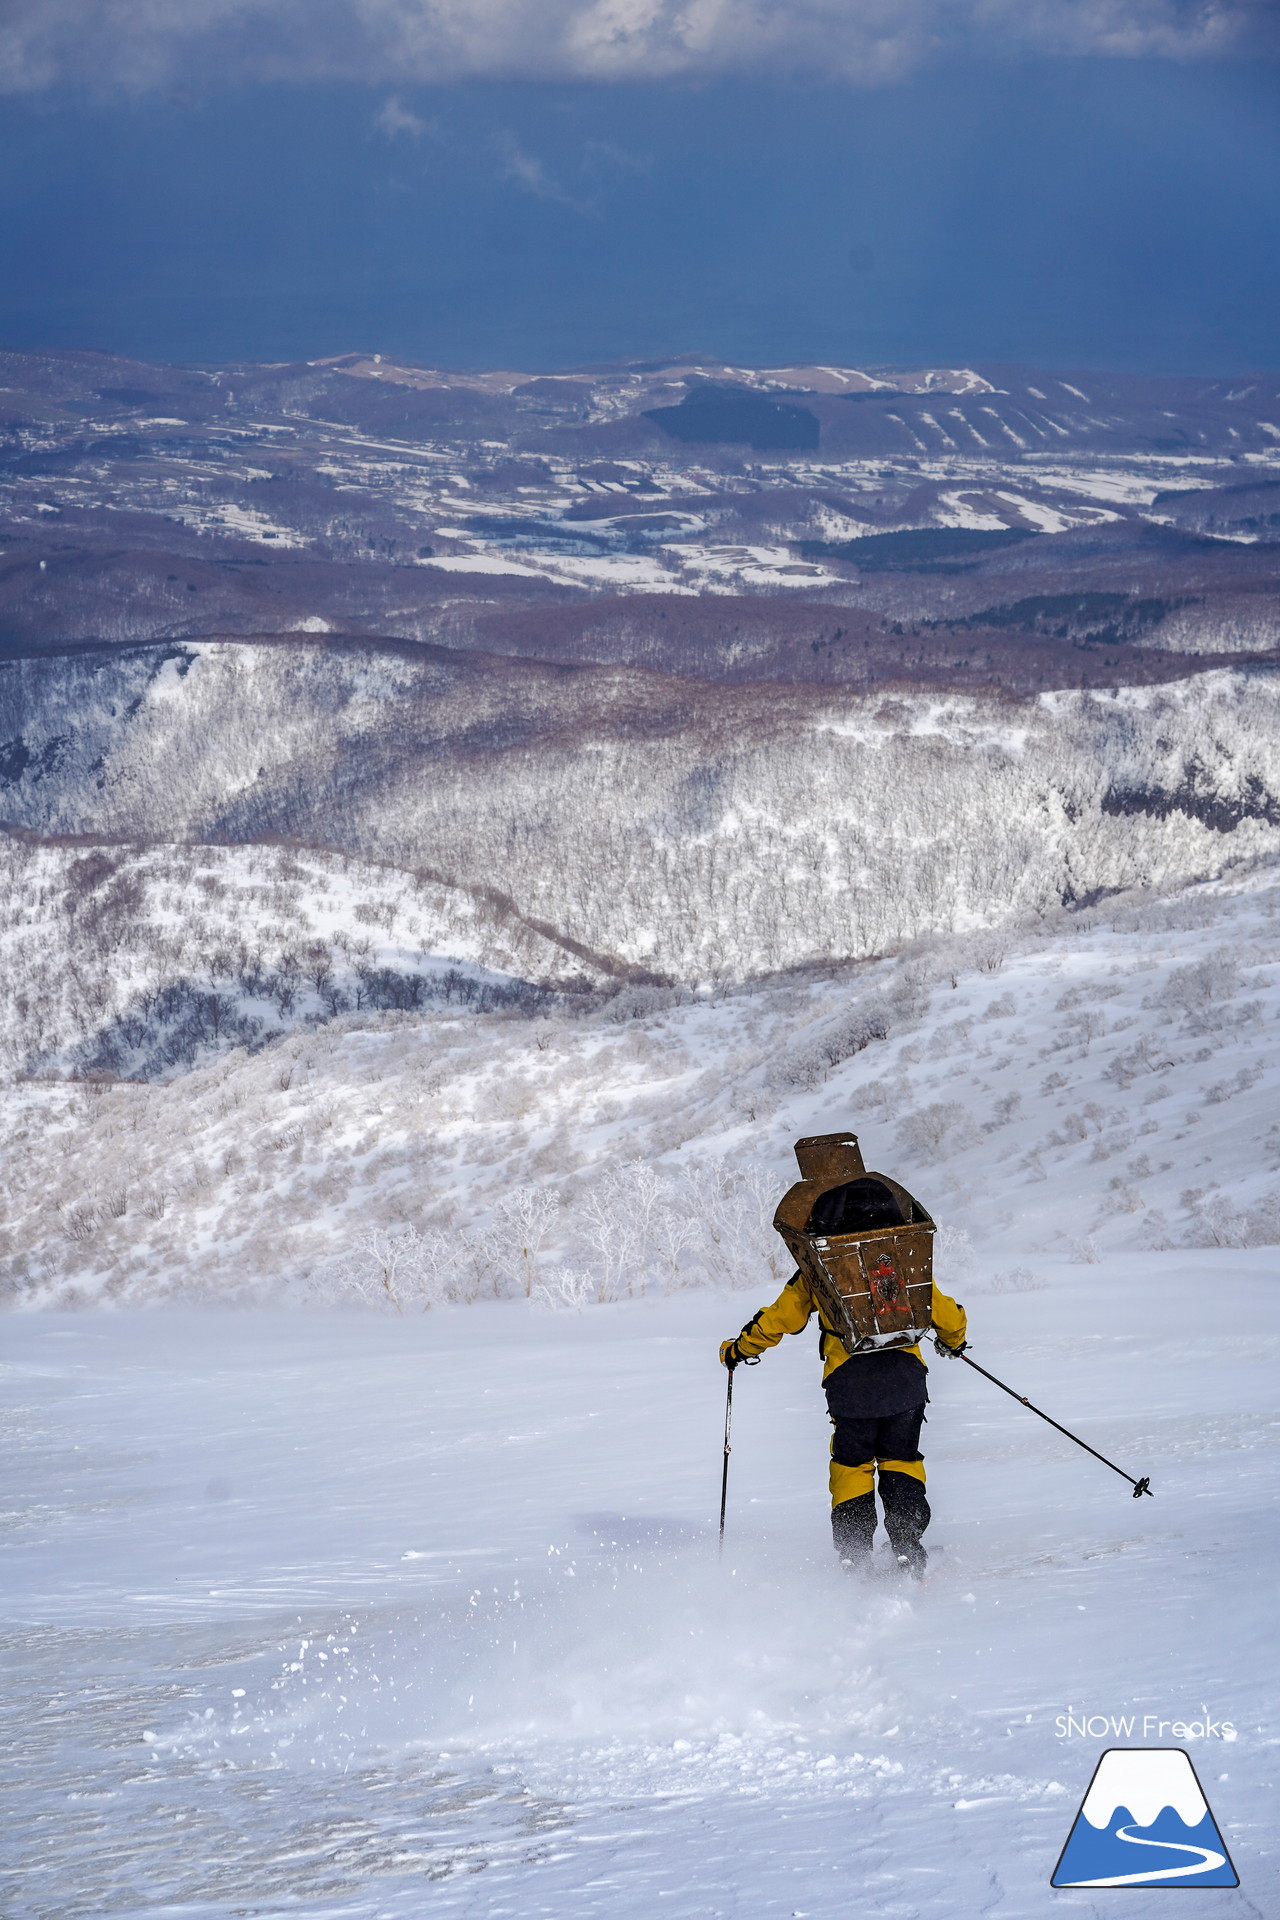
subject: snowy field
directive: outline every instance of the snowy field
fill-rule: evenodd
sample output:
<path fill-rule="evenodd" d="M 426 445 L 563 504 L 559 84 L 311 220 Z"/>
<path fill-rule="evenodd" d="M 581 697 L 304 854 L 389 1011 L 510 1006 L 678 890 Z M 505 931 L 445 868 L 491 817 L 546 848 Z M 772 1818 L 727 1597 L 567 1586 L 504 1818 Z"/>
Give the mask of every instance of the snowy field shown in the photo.
<path fill-rule="evenodd" d="M 1164 1892 L 1050 1892 L 1048 1881 L 1101 1748 L 1147 1743 L 1187 1745 L 1236 1863 L 1240 1891 L 1180 1893 L 1178 1912 L 1260 1916 L 1280 1910 L 1275 1841 L 1276 1741 L 1273 1530 L 1279 1414 L 1274 1249 L 1116 1253 L 1093 1265 L 1043 1261 L 1038 1289 L 969 1299 L 975 1355 L 1156 1488 L 1136 1504 L 1124 1483 L 959 1364 L 935 1360 L 928 1428 L 933 1564 L 924 1586 L 842 1577 L 827 1544 L 824 1414 L 813 1340 L 790 1341 L 738 1381 L 727 1552 L 717 1561 L 715 1534 L 723 1380 L 715 1352 L 768 1288 L 537 1314 L 519 1300 L 394 1319 L 353 1312 L 129 1312 L 10 1316 L 0 1383 L 13 1463 L 3 1554 L 8 1619 L 6 1911 L 20 1920 L 141 1916 L 476 1916 L 919 1916 L 1166 1915 Z M 1134 1716 L 1138 1732 L 1116 1739 L 1095 1716 Z"/>
<path fill-rule="evenodd" d="M 622 428 L 620 444 L 539 442 L 534 454 L 524 410 L 490 416 L 495 437 L 478 444 L 457 417 L 398 441 L 382 427 L 329 417 L 319 392 L 261 395 L 238 412 L 235 393 L 223 392 L 217 418 L 121 415 L 108 389 L 89 389 L 100 411 L 18 429 L 24 452 L 63 457 L 0 476 L 0 504 L 16 526 L 124 511 L 154 524 L 183 526 L 206 542 L 379 563 L 388 559 L 473 585 L 493 575 L 584 591 L 684 595 L 843 590 L 849 573 L 795 552 L 798 541 L 845 540 L 928 525 L 992 532 L 1011 527 L 1050 533 L 1126 520 L 1170 523 L 1170 495 L 1274 473 L 1276 423 L 1236 411 L 1200 419 L 1196 451 L 1160 450 L 1106 401 L 1103 420 L 1080 389 L 1055 381 L 1053 397 L 1029 384 L 1016 395 L 969 369 L 924 369 L 883 378 L 855 369 L 751 370 L 681 366 L 566 381 L 562 422 L 575 439 L 585 425 Z M 678 400 L 689 379 L 820 395 L 889 391 L 936 396 L 936 406 L 880 413 L 874 451 L 855 452 L 843 422 L 826 412 L 822 452 L 699 448 L 696 458 L 665 435 L 633 434 L 647 405 Z M 506 397 L 524 381 L 507 373 L 466 378 L 385 364 L 345 367 L 344 376 L 395 389 L 467 387 Z M 340 613 L 326 600 L 327 611 L 296 622 L 323 632 Z M 164 630 L 189 631 L 178 594 Z M 121 637 L 136 637 L 136 612 L 123 611 Z M 92 430 L 96 458 L 82 459 L 85 430 Z M 349 382 L 335 412 L 345 415 L 353 400 Z M 1194 618 L 1199 645 L 1214 623 Z M 582 514 L 612 501 L 616 512 Z M 511 459 L 511 435 L 526 457 Z M 22 356 L 8 371 L 22 379 Z"/>

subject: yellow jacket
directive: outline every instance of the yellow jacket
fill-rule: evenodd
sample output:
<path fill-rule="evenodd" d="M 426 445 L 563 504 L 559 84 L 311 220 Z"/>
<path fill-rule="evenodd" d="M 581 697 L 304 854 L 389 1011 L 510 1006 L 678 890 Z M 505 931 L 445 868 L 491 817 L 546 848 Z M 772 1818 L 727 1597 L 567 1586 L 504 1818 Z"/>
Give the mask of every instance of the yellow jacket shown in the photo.
<path fill-rule="evenodd" d="M 821 1328 L 820 1351 L 824 1364 L 823 1381 L 852 1356 L 831 1328 L 803 1275 L 797 1270 L 775 1302 L 759 1311 L 745 1326 L 734 1343 L 743 1358 L 754 1358 L 779 1342 L 783 1334 L 800 1334 L 817 1311 Z M 934 1285 L 932 1295 L 932 1319 L 934 1328 L 945 1345 L 956 1348 L 964 1342 L 967 1322 L 964 1309 Z M 918 1345 L 890 1351 L 906 1352 L 925 1364 Z"/>

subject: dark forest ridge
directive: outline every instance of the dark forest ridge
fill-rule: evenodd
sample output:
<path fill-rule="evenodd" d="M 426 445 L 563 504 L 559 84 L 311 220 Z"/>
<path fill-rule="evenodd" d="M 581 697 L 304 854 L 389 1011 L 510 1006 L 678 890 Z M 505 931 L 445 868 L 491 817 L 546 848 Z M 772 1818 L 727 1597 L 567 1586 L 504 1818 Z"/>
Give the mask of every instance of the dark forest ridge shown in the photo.
<path fill-rule="evenodd" d="M 477 606 L 470 639 L 458 623 L 450 627 L 451 644 L 358 633 L 216 634 L 200 639 L 252 650 L 316 651 L 438 663 L 520 686 L 524 669 L 546 676 L 553 685 L 565 675 L 602 677 L 623 667 L 641 687 L 668 697 L 672 680 L 691 687 L 787 683 L 891 694 L 936 689 L 1017 701 L 1045 692 L 1163 685 L 1208 672 L 1241 669 L 1260 676 L 1280 670 L 1280 648 L 1189 653 L 1131 644 L 1120 653 L 1091 637 L 1064 642 L 1056 635 L 969 622 L 886 632 L 838 607 L 762 608 L 755 600 L 726 598 L 669 607 L 653 598 L 638 596 L 595 600 L 589 608 L 569 607 L 549 617 L 543 610 Z M 159 639 L 121 644 L 94 640 L 5 648 L 0 669 L 22 661 L 183 660 L 192 641 Z M 717 671 L 717 662 L 729 653 L 747 655 L 735 671 Z M 0 783 L 7 764 L 0 745 Z"/>

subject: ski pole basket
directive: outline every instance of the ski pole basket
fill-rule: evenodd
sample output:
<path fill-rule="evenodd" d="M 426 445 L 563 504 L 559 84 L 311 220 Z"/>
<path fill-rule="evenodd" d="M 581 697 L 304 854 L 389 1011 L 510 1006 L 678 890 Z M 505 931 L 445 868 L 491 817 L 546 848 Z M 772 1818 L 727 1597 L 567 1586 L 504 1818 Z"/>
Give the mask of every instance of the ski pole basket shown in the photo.
<path fill-rule="evenodd" d="M 773 1223 L 809 1284 L 823 1317 L 851 1355 L 914 1345 L 930 1331 L 932 1320 L 934 1221 L 906 1189 L 886 1175 L 866 1170 L 855 1134 L 843 1133 L 800 1139 L 795 1149 L 803 1179 L 786 1192 Z"/>

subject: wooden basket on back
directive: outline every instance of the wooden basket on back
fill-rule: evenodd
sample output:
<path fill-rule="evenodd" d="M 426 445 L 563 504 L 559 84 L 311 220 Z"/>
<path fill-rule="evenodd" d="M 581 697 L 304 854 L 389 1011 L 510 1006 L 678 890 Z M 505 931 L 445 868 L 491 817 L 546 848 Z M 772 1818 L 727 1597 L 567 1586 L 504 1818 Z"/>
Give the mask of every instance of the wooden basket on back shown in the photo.
<path fill-rule="evenodd" d="M 867 1172 L 854 1133 L 842 1133 L 801 1139 L 794 1147 L 803 1179 L 788 1191 L 775 1213 L 774 1224 L 808 1282 L 828 1326 L 852 1355 L 915 1345 L 931 1328 L 933 1220 L 905 1188 L 885 1175 Z M 843 1232 L 824 1232 L 810 1228 L 814 1209 L 821 1197 L 854 1181 L 875 1183 L 895 1201 L 904 1224 Z"/>

